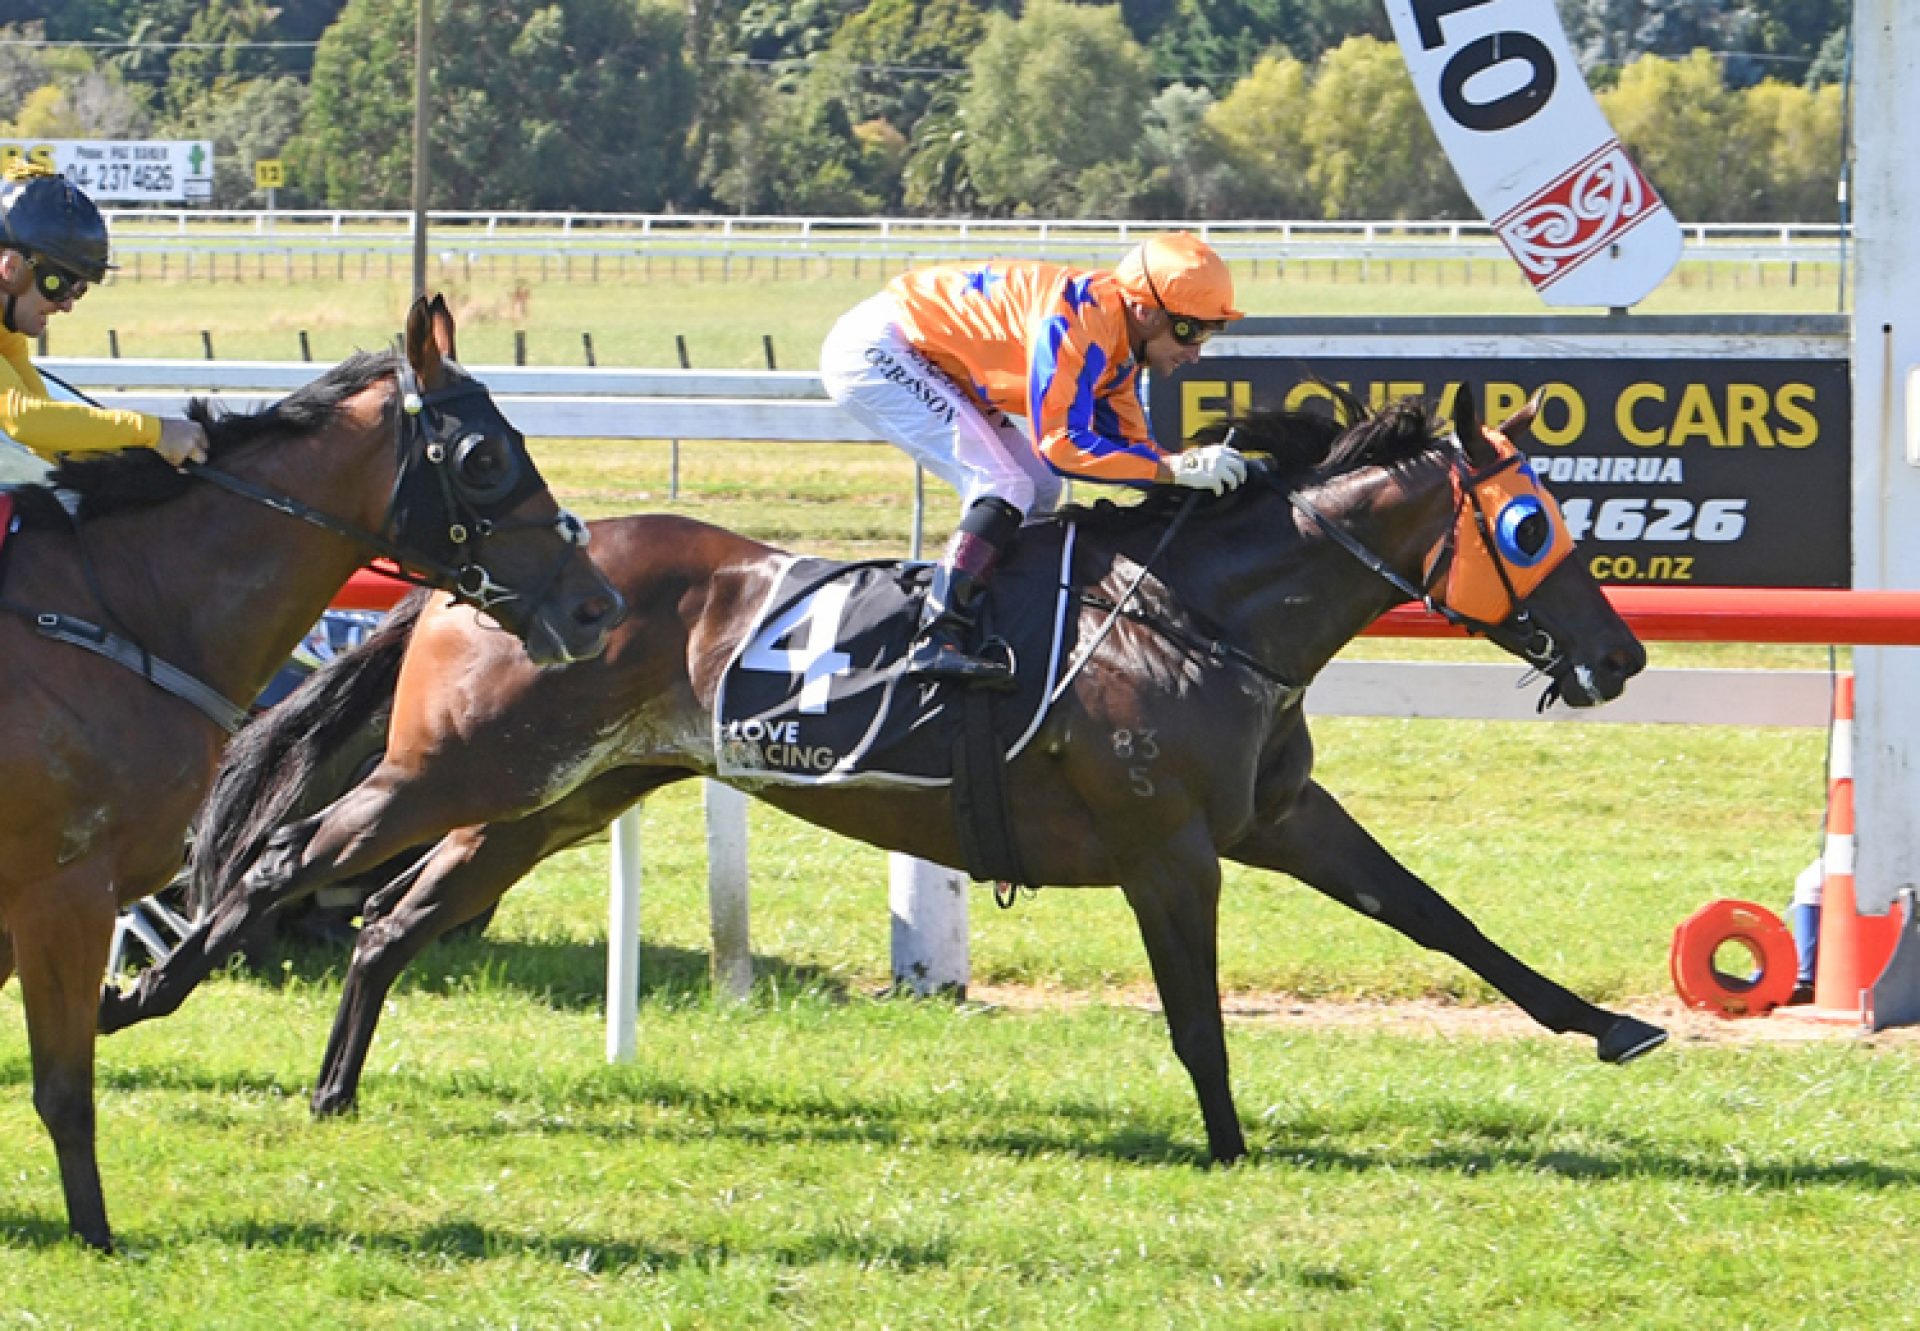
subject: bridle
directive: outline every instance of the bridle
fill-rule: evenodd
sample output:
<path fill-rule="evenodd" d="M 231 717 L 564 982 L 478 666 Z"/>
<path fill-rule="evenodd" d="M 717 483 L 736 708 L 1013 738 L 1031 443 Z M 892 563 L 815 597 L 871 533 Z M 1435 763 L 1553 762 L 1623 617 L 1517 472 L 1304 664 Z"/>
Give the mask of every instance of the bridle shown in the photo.
<path fill-rule="evenodd" d="M 489 436 L 471 430 L 453 439 L 455 419 L 438 409 L 467 397 L 489 397 L 482 383 L 466 377 L 433 392 L 423 392 L 413 367 L 402 355 L 396 368 L 396 478 L 379 532 L 371 532 L 209 464 L 186 462 L 181 469 L 222 489 L 355 542 L 392 566 L 384 571 L 414 585 L 444 588 L 460 601 L 488 614 L 519 595 L 494 579 L 479 557 L 486 539 L 511 532 L 552 527 L 565 539 L 562 552 L 532 595 L 531 620 L 552 593 L 570 559 L 584 556 L 589 537 L 584 523 L 563 508 L 551 521 L 503 522 L 494 515 L 509 512 L 541 485 L 538 474 L 511 450 L 498 477 L 478 476 L 475 461 Z M 59 611 L 43 611 L 0 597 L 0 610 L 27 620 L 42 636 L 112 660 L 190 704 L 231 734 L 247 719 L 247 710 L 188 672 L 153 654 L 138 642 L 113 611 L 88 554 L 82 525 L 72 518 L 83 576 L 109 628 Z M 438 498 L 445 530 L 434 534 L 441 551 L 425 549 L 405 532 L 414 497 Z"/>
<path fill-rule="evenodd" d="M 1324 533 L 1408 599 L 1417 601 L 1448 623 L 1468 633 L 1488 638 L 1518 655 L 1538 671 L 1551 676 L 1565 665 L 1565 655 L 1550 631 L 1538 622 L 1527 606 L 1526 595 L 1516 589 L 1506 561 L 1499 555 L 1496 537 L 1477 492 L 1525 461 L 1517 451 L 1506 453 L 1488 468 L 1476 471 L 1454 437 L 1448 459 L 1449 479 L 1454 495 L 1451 519 L 1423 560 L 1423 585 L 1417 586 L 1342 527 L 1324 515 L 1298 490 L 1289 491 L 1289 501 Z M 1494 568 L 1511 612 L 1499 621 L 1469 615 L 1445 603 L 1435 591 L 1459 556 L 1458 539 L 1463 514 L 1469 513 L 1485 559 Z M 1551 687 L 1543 708 L 1554 695 Z"/>
<path fill-rule="evenodd" d="M 554 590 L 568 561 L 583 554 L 588 539 L 584 523 L 564 509 L 549 521 L 502 522 L 495 514 L 512 510 L 539 482 L 515 455 L 502 479 L 479 485 L 462 472 L 483 436 L 470 432 L 453 439 L 447 415 L 435 409 L 466 398 L 488 396 L 485 385 L 468 377 L 433 392 L 423 392 L 411 363 L 401 356 L 396 372 L 396 476 L 379 532 L 372 532 L 328 515 L 295 498 L 257 485 L 206 463 L 186 462 L 183 470 L 229 492 L 347 538 L 391 565 L 385 571 L 409 584 L 445 588 L 455 599 L 486 613 L 520 595 L 495 580 L 479 556 L 487 539 L 527 529 L 554 528 L 567 545 L 532 595 L 531 616 Z M 402 530 L 414 510 L 405 507 L 411 498 L 437 497 L 446 527 L 435 535 L 445 557 L 408 540 Z"/>

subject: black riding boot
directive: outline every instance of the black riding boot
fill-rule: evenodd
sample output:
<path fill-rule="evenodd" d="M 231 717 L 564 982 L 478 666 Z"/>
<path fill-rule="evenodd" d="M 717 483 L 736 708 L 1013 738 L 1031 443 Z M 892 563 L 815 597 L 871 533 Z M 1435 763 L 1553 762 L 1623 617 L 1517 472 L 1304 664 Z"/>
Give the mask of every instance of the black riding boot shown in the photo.
<path fill-rule="evenodd" d="M 923 607 L 920 632 L 907 655 L 907 673 L 916 678 L 960 681 L 972 686 L 1009 689 L 1015 686 L 1009 661 L 975 655 L 971 649 L 979 599 L 1006 546 L 1020 525 L 1021 513 L 1003 500 L 989 496 L 972 504 L 935 571 Z"/>

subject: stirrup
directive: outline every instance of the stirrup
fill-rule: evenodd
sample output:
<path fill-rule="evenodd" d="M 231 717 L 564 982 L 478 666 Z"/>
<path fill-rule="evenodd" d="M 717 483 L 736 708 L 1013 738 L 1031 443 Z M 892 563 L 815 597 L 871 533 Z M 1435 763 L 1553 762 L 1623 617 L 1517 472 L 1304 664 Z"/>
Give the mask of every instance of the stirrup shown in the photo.
<path fill-rule="evenodd" d="M 960 682 L 970 687 L 982 687 L 1009 691 L 1017 687 L 1010 661 L 996 656 L 977 656 L 967 653 L 950 634 L 936 629 L 925 634 L 914 643 L 907 657 L 906 674 L 918 679 Z"/>

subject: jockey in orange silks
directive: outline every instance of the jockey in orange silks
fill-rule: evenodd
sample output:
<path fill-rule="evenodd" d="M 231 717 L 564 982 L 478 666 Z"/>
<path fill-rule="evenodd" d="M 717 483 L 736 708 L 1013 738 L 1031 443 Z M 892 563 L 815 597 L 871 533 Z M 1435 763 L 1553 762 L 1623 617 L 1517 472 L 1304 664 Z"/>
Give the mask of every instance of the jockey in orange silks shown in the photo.
<path fill-rule="evenodd" d="M 1130 485 L 1174 484 L 1220 493 L 1245 479 L 1246 461 L 1225 444 L 1168 453 L 1150 437 L 1142 391 L 1142 374 L 1164 376 L 1198 359 L 1203 343 L 1238 317 L 1231 274 L 1218 254 L 1190 232 L 1156 236 L 1132 250 L 1112 272 L 1029 261 L 997 261 L 908 271 L 840 319 L 822 347 L 822 376 L 832 400 L 961 493 L 966 512 L 934 575 L 907 670 L 915 676 L 997 686 L 1011 683 L 1007 663 L 968 650 L 980 594 L 1021 522 L 1052 512 L 1062 493 L 1061 477 Z"/>

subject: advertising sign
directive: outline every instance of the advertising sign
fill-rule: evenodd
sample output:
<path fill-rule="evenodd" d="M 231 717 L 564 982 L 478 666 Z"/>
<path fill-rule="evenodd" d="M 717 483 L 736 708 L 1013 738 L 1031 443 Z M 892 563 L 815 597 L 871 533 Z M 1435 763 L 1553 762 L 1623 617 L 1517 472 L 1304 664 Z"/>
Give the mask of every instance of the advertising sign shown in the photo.
<path fill-rule="evenodd" d="M 1608 583 L 1844 588 L 1850 584 L 1851 393 L 1846 359 L 1477 359 L 1472 368 L 1484 418 L 1495 424 L 1540 391 L 1544 406 L 1524 448 L 1559 503 L 1594 577 Z M 1330 397 L 1314 374 L 1376 405 L 1413 393 L 1451 402 L 1461 365 L 1441 359 L 1316 358 L 1311 366 L 1286 359 L 1210 357 L 1152 401 L 1155 437 L 1176 440 L 1228 415 L 1268 409 L 1331 409 Z"/>
<path fill-rule="evenodd" d="M 214 159 L 212 141 L 0 140 L 0 163 L 21 157 L 43 163 L 63 173 L 99 204 L 139 202 L 170 203 L 207 201 L 212 195 Z"/>
<path fill-rule="evenodd" d="M 1677 262 L 1683 245 L 1679 225 L 1620 144 L 1582 77 L 1551 0 L 1386 0 L 1396 38 L 1432 125 L 1461 183 L 1547 305 L 1628 307 L 1650 294 Z"/>

